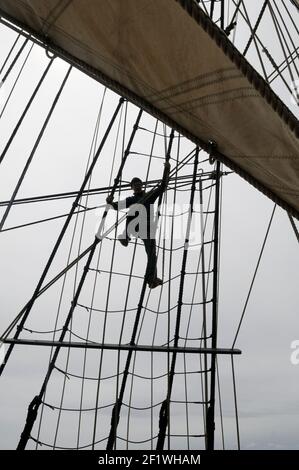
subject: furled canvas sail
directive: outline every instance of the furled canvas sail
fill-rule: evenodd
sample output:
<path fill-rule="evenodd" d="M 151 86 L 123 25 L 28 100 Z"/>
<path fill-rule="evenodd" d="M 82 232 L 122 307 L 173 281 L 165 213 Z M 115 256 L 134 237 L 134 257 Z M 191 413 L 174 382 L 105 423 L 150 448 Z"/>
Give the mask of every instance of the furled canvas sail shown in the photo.
<path fill-rule="evenodd" d="M 230 42 L 227 37 L 192 0 L 100 0 L 0 0 L 0 14 L 23 26 L 48 43 L 48 47 L 113 89 L 123 94 L 166 122 L 205 148 L 211 139 L 217 143 L 218 157 L 245 178 L 299 219 L 299 122 Z"/>

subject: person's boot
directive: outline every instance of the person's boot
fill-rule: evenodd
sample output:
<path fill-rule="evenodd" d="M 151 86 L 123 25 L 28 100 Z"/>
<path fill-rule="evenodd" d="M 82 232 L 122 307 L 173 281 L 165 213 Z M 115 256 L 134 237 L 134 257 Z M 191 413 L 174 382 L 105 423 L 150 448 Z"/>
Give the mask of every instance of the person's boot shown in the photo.
<path fill-rule="evenodd" d="M 163 283 L 162 279 L 161 279 L 157 277 L 158 278 L 153 279 L 153 280 L 148 282 L 148 285 L 150 289 L 156 288 L 157 287 L 163 284 Z"/>
<path fill-rule="evenodd" d="M 118 236 L 118 239 L 121 244 L 125 247 L 127 247 L 130 240 L 130 238 L 129 237 L 125 237 L 123 233 L 122 235 Z"/>

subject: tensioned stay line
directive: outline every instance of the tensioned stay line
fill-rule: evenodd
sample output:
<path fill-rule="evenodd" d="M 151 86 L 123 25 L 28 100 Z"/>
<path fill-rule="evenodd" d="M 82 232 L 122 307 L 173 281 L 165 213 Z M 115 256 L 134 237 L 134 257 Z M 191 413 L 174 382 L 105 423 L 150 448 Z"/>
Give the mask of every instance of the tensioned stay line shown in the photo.
<path fill-rule="evenodd" d="M 119 421 L 120 417 L 120 413 L 126 386 L 129 368 L 131 363 L 132 356 L 133 350 L 131 349 L 128 353 L 125 366 L 124 371 L 122 382 L 120 389 L 119 395 L 116 402 L 112 412 L 110 432 L 109 433 L 109 437 L 107 443 L 107 450 L 113 450 L 115 443 L 117 428 Z M 135 342 L 143 304 L 146 288 L 146 279 L 144 279 L 139 299 L 138 306 L 131 338 L 130 346 L 135 347 Z M 174 131 L 172 130 L 170 139 L 169 140 L 168 148 L 166 156 L 166 161 L 169 161 L 173 141 Z M 158 203 L 162 204 L 160 197 Z M 164 170 L 163 179 L 165 178 L 165 172 Z"/>
<path fill-rule="evenodd" d="M 0 231 L 2 231 L 5 222 L 9 214 L 11 208 L 18 192 L 24 179 L 32 161 L 36 151 L 39 145 L 45 131 L 52 116 L 58 101 L 71 72 L 73 66 L 69 66 L 68 70 L 55 97 L 41 129 L 36 140 L 32 150 L 27 160 L 23 170 L 19 178 L 6 209 L 0 222 Z M 52 64 L 50 62 L 49 66 Z"/>
<path fill-rule="evenodd" d="M 24 198 L 14 199 L 14 205 L 35 203 L 66 199 L 67 198 L 74 198 L 78 195 L 78 191 L 71 191 L 67 192 L 36 196 Z M 82 192 L 82 196 L 90 195 L 91 196 L 97 196 L 100 194 L 107 194 L 112 190 L 112 186 L 99 187 L 101 188 L 86 189 Z M 177 179 L 182 182 L 186 180 L 187 183 L 190 183 L 192 179 L 192 174 L 190 175 L 178 175 L 174 178 L 175 177 L 169 177 L 169 187 L 172 188 L 172 183 Z M 209 181 L 211 176 L 212 171 L 201 173 L 201 181 Z M 125 182 L 118 185 L 117 190 L 130 190 L 130 184 Z M 147 180 L 147 187 L 152 187 L 156 186 L 159 181 L 158 179 Z M 9 199 L 4 201 L 0 201 L 0 207 L 7 206 L 9 203 Z M 225 175 L 232 172 L 225 172 Z M 190 156 L 190 152 L 187 156 Z"/>
<path fill-rule="evenodd" d="M 96 237 L 90 251 L 79 282 L 70 308 L 52 358 L 46 375 L 39 393 L 32 401 L 29 406 L 26 422 L 20 440 L 18 447 L 18 450 L 24 450 L 30 436 L 40 406 L 48 384 L 49 380 L 54 369 L 59 352 L 64 343 L 64 339 L 72 320 L 73 314 L 87 275 L 89 267 L 95 253 L 96 248 L 101 239 Z M 115 179 L 111 194 L 113 196 L 122 172 L 127 156 L 129 152 L 126 151 Z M 109 205 L 107 205 L 107 209 L 104 211 L 98 232 L 98 234 L 101 234 L 103 229 L 106 217 L 109 209 Z M 137 127 L 135 125 L 128 144 L 128 149 L 131 146 Z M 87 182 L 92 173 L 89 168 L 83 180 Z M 117 108 L 117 112 L 113 113 L 115 118 L 123 102 L 121 98 Z M 142 111 L 141 109 L 136 120 L 139 121 Z M 86 347 L 91 347 L 95 344 L 85 343 Z M 95 164 L 97 154 L 99 156 L 99 150 L 93 160 Z M 113 120 L 107 128 L 110 130 Z M 93 168 L 92 164 L 90 168 Z"/>
<path fill-rule="evenodd" d="M 36 289 L 35 294 L 37 299 L 41 295 L 47 290 L 55 283 L 68 271 L 90 252 L 95 242 L 91 243 L 82 253 L 69 264 L 53 278 L 43 287 L 41 287 L 42 282 L 40 282 Z M 17 324 L 18 321 L 22 318 L 26 311 L 32 301 L 32 297 L 25 305 L 19 313 L 2 334 L 0 340 L 1 341 L 7 337 L 8 335 Z M 193 151 L 191 151 L 174 169 L 172 173 L 174 174 L 193 158 Z M 102 234 L 100 238 L 100 242 L 110 234 L 116 225 L 114 224 Z M 118 221 L 118 225 L 126 219 L 126 214 L 120 219 Z M 2 372 L 2 370 L 0 366 L 0 376 Z M 78 200 L 81 198 L 78 196 Z M 96 243 L 98 243 L 97 239 Z"/>
<path fill-rule="evenodd" d="M 30 312 L 34 304 L 36 299 L 40 293 L 41 288 L 47 274 L 51 266 L 60 245 L 72 218 L 78 203 L 80 201 L 82 193 L 89 180 L 100 154 L 109 135 L 111 129 L 120 109 L 125 99 L 121 98 L 112 117 L 100 144 L 98 149 L 88 170 L 83 181 L 80 189 L 73 204 L 56 242 L 45 267 L 36 287 L 31 299 L 20 316 L 21 320 L 18 328 L 14 336 L 15 339 L 19 337 L 20 332 L 25 323 Z M 11 345 L 5 355 L 5 362 L 0 367 L 0 375 L 1 375 L 13 349 L 13 345 Z M 93 250 L 94 242 L 88 250 Z M 84 257 L 84 251 L 81 256 Z"/>
<path fill-rule="evenodd" d="M 52 64 L 54 59 L 51 59 L 48 63 L 45 70 L 42 75 L 31 96 L 15 127 L 8 140 L 0 156 L 0 164 L 1 164 L 10 147 L 11 144 L 20 127 L 30 108 L 39 90 L 47 75 Z"/>
<path fill-rule="evenodd" d="M 232 348 L 234 348 L 237 338 L 239 334 L 240 330 L 246 311 L 249 300 L 253 287 L 258 270 L 264 250 L 269 233 L 272 223 L 275 211 L 277 206 L 275 204 L 272 211 L 266 232 L 259 255 L 258 259 L 249 289 L 245 302 L 239 323 L 237 329 L 232 345 Z"/>
<path fill-rule="evenodd" d="M 180 328 L 182 307 L 183 296 L 185 275 L 188 252 L 192 215 L 192 212 L 194 200 L 195 186 L 198 162 L 198 156 L 199 150 L 197 146 L 195 154 L 193 176 L 190 198 L 190 210 L 187 224 L 185 241 L 185 245 L 182 262 L 181 274 L 178 301 L 178 306 L 176 319 L 174 347 L 178 346 Z M 176 352 L 174 352 L 172 357 L 170 370 L 168 378 L 167 395 L 160 409 L 159 422 L 159 430 L 157 444 L 157 450 L 163 450 L 167 427 L 169 422 L 169 409 L 176 364 Z"/>

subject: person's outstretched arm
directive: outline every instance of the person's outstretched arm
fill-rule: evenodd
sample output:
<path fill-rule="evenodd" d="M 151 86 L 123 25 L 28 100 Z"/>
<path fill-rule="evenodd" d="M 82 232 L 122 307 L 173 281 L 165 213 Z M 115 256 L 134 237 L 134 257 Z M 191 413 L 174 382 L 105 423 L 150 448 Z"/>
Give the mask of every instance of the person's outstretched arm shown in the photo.
<path fill-rule="evenodd" d="M 170 166 L 170 164 L 167 160 L 164 165 L 164 171 L 162 180 L 157 189 L 153 190 L 151 195 L 150 198 L 151 202 L 154 202 L 167 188 L 169 180 Z"/>
<path fill-rule="evenodd" d="M 118 211 L 119 210 L 126 209 L 133 205 L 134 204 L 140 200 L 135 196 L 130 196 L 123 200 L 117 202 L 113 202 L 113 196 L 109 195 L 106 199 L 107 204 L 111 205 L 112 206 L 114 210 Z"/>
<path fill-rule="evenodd" d="M 106 199 L 106 203 L 112 206 L 114 210 L 118 210 L 118 202 L 113 202 L 114 197 L 111 195 L 109 195 Z"/>

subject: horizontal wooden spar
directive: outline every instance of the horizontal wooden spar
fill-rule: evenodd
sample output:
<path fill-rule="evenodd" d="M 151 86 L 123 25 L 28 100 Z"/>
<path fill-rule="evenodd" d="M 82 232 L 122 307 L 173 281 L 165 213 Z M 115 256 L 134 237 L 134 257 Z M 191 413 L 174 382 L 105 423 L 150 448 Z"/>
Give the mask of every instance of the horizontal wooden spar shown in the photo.
<path fill-rule="evenodd" d="M 79 342 L 65 342 L 42 340 L 14 339 L 7 338 L 2 342 L 8 344 L 36 346 L 59 347 L 83 348 L 92 349 L 115 350 L 127 350 L 149 352 L 160 352 L 192 354 L 212 354 L 237 355 L 241 354 L 241 350 L 237 349 L 214 348 L 178 347 L 141 345 L 121 344 L 97 343 L 93 342 L 91 343 Z"/>

